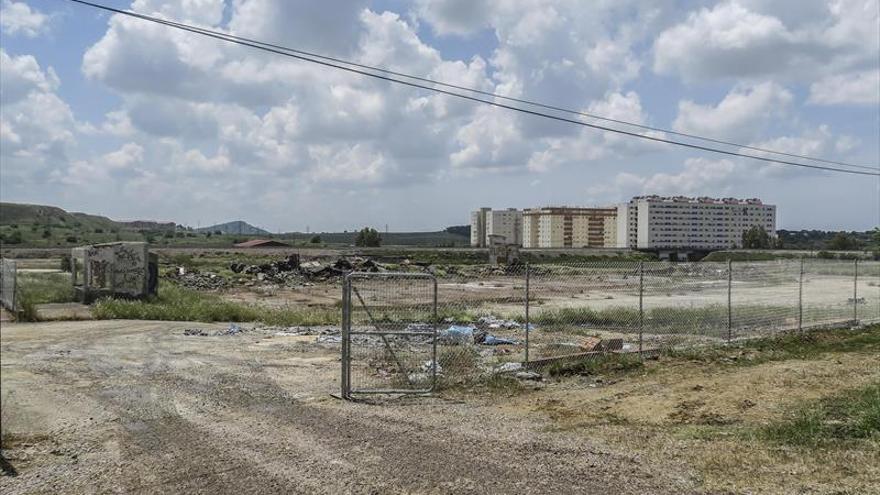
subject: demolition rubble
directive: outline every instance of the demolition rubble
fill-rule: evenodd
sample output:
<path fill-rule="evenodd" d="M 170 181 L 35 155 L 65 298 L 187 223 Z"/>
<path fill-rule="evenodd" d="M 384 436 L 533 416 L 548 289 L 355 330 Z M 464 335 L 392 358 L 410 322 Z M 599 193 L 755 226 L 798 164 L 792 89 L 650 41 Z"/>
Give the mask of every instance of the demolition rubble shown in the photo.
<path fill-rule="evenodd" d="M 189 289 L 215 291 L 240 286 L 274 285 L 290 287 L 307 286 L 317 283 L 338 281 L 348 273 L 355 272 L 393 272 L 426 273 L 439 276 L 491 276 L 508 274 L 517 269 L 516 265 L 465 266 L 418 263 L 405 259 L 397 263 L 382 263 L 373 259 L 359 256 L 341 257 L 331 260 L 316 260 L 302 261 L 297 253 L 282 259 L 260 264 L 251 264 L 235 261 L 228 264 L 229 275 L 177 266 L 164 274 L 179 285 Z"/>

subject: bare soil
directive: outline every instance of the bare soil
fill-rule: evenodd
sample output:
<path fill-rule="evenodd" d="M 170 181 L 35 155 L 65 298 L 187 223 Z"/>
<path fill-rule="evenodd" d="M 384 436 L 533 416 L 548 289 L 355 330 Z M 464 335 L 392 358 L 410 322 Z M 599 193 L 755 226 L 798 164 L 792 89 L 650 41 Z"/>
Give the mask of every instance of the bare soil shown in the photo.
<path fill-rule="evenodd" d="M 675 462 L 645 462 L 637 452 L 555 429 L 555 420 L 512 411 L 507 400 L 495 396 L 458 400 L 447 398 L 416 398 L 364 403 L 342 402 L 328 395 L 338 388 L 338 347 L 314 344 L 313 339 L 253 332 L 229 336 L 184 336 L 184 328 L 220 329 L 219 325 L 132 321 L 90 321 L 3 325 L 0 338 L 5 443 L 2 455 L 18 476 L 0 476 L 2 493 L 681 493 L 697 491 L 693 472 Z"/>
<path fill-rule="evenodd" d="M 785 413 L 794 404 L 880 379 L 880 366 L 875 355 L 860 352 L 828 353 L 817 359 L 774 361 L 752 366 L 665 360 L 649 361 L 643 370 L 623 375 L 570 377 L 493 393 L 457 389 L 432 397 L 393 398 L 352 403 L 330 397 L 339 387 L 339 346 L 315 343 L 315 337 L 282 335 L 258 330 L 225 336 L 186 336 L 183 329 L 201 328 L 212 334 L 226 325 L 135 321 L 83 321 L 1 325 L 0 336 L 5 469 L 17 471 L 17 476 L 0 476 L 2 493 L 620 493 L 778 493 L 783 494 L 880 493 L 880 447 L 807 450 L 770 444 L 748 433 Z"/>

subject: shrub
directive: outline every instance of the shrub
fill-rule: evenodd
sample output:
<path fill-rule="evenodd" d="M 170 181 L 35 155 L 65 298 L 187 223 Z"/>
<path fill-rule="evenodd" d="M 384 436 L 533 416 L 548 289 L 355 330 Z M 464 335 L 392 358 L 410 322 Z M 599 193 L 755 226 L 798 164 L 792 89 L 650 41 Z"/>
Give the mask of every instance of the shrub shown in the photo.
<path fill-rule="evenodd" d="M 355 245 L 361 247 L 377 247 L 381 246 L 381 237 L 378 232 L 374 228 L 365 227 L 358 232 L 355 241 Z"/>
<path fill-rule="evenodd" d="M 18 230 L 14 230 L 5 240 L 5 244 L 22 244 L 22 233 Z"/>

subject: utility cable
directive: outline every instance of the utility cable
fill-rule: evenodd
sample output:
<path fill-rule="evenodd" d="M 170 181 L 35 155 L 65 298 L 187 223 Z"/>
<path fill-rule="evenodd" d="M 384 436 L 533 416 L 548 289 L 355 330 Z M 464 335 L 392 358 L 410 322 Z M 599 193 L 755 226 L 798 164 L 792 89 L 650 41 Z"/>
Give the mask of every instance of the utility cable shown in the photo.
<path fill-rule="evenodd" d="M 496 102 L 399 79 L 341 65 L 326 60 L 330 58 L 312 58 L 285 47 L 277 47 L 263 42 L 247 41 L 228 34 L 173 21 L 169 21 L 151 16 L 123 10 L 83 0 L 67 0 L 72 2 L 115 13 L 144 20 L 240 45 L 320 65 L 395 83 L 413 87 L 531 115 L 642 139 L 715 153 L 786 165 L 860 175 L 880 176 L 880 169 L 836 162 L 834 163 L 852 167 L 867 168 L 878 172 L 871 172 L 802 163 L 725 150 L 622 130 L 540 112 Z M 367 67 L 371 70 L 382 71 L 373 67 L 357 65 L 361 67 Z M 784 153 L 766 150 L 766 152 L 780 154 Z M 811 160 L 822 161 L 821 159 L 804 157 Z M 416 79 L 416 76 L 406 76 Z"/>

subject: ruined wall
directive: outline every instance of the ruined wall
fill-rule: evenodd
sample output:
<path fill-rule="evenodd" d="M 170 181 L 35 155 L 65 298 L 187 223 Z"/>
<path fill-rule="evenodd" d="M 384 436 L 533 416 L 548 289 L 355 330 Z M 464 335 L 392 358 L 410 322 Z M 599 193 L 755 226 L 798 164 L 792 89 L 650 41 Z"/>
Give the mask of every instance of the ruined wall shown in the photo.
<path fill-rule="evenodd" d="M 85 272 L 87 286 L 93 289 L 111 289 L 113 282 L 113 268 L 115 255 L 112 247 L 100 246 L 91 246 L 86 249 L 86 262 L 87 266 Z"/>
<path fill-rule="evenodd" d="M 135 244 L 122 244 L 114 246 L 115 262 L 113 268 L 113 288 L 116 295 L 136 297 L 143 295 L 146 291 L 147 259 L 147 251 L 145 245 Z"/>

